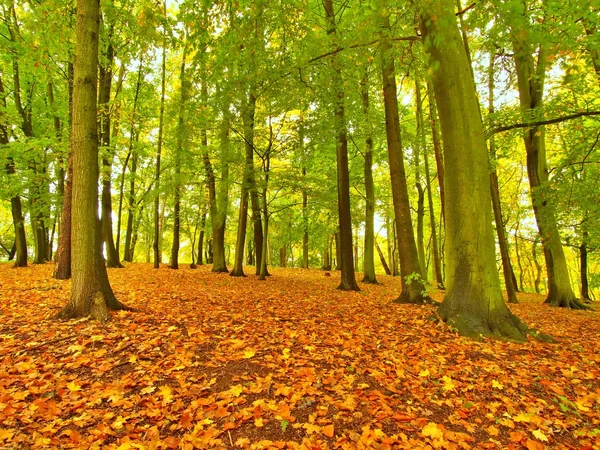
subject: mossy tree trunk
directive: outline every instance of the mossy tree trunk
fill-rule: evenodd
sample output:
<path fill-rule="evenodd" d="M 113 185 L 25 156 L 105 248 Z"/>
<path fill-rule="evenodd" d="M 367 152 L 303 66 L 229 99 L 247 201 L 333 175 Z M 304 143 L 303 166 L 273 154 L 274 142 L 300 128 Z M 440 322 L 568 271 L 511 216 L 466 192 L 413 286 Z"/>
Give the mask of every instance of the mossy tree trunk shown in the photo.
<path fill-rule="evenodd" d="M 381 41 L 381 60 L 383 72 L 383 91 L 389 164 L 392 189 L 392 195 L 398 239 L 401 281 L 401 292 L 395 302 L 400 303 L 423 304 L 430 300 L 426 292 L 410 214 L 410 207 L 404 162 L 404 157 L 401 140 L 394 60 L 390 53 L 391 45 L 389 40 L 390 22 L 389 15 L 382 16 L 382 27 L 384 31 Z"/>
<path fill-rule="evenodd" d="M 433 69 L 433 85 L 439 111 L 445 155 L 446 221 L 447 291 L 443 302 L 438 311 L 440 317 L 464 335 L 477 339 L 486 336 L 523 341 L 529 330 L 507 307 L 502 296 L 496 264 L 493 232 L 487 149 L 474 83 L 470 73 L 470 67 L 457 24 L 452 0 L 430 0 L 419 3 L 420 26 Z"/>
<path fill-rule="evenodd" d="M 544 126 L 525 129 L 523 137 L 526 151 L 527 169 L 534 214 L 539 231 L 545 259 L 548 283 L 548 294 L 545 302 L 551 306 L 579 309 L 587 308 L 576 297 L 572 289 L 567 263 L 557 224 L 554 201 L 549 190 L 549 180 L 546 162 L 545 135 Z M 546 43 L 538 44 L 536 62 L 533 57 L 534 51 L 533 44 L 527 40 L 527 34 L 522 33 L 520 24 L 528 23 L 528 17 L 513 18 L 512 36 L 514 56 L 519 92 L 519 98 L 522 113 L 527 120 L 542 115 L 545 77 L 549 54 Z"/>
<path fill-rule="evenodd" d="M 95 0 L 80 0 L 77 5 L 77 27 L 76 56 L 74 70 L 73 115 L 71 137 L 71 150 L 73 158 L 72 259 L 72 291 L 70 299 L 58 315 L 59 319 L 90 316 L 102 322 L 110 319 L 109 309 L 125 309 L 126 307 L 117 301 L 110 286 L 101 251 L 101 239 L 98 215 L 98 195 L 97 186 L 99 174 L 96 89 L 98 50 L 99 16 L 99 2 Z"/>

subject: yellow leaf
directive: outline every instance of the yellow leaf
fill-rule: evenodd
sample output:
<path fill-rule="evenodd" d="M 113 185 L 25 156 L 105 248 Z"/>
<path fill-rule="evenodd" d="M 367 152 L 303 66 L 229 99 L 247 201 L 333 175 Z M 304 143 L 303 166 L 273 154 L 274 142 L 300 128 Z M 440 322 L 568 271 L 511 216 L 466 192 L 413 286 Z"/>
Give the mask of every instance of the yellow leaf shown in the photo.
<path fill-rule="evenodd" d="M 171 388 L 167 385 L 164 385 L 160 387 L 160 392 L 164 399 L 165 404 L 166 403 L 170 403 L 172 400 L 172 392 Z"/>
<path fill-rule="evenodd" d="M 503 385 L 496 380 L 493 380 L 492 383 L 492 387 L 502 390 L 503 389 Z"/>
<path fill-rule="evenodd" d="M 451 378 L 447 376 L 443 376 L 442 381 L 443 379 L 444 383 L 443 389 L 447 391 L 452 390 L 456 387 L 455 386 Z"/>
<path fill-rule="evenodd" d="M 67 388 L 72 392 L 76 391 L 80 391 L 82 390 L 81 386 L 78 385 L 74 382 L 71 382 L 67 383 Z"/>
<path fill-rule="evenodd" d="M 427 377 L 431 374 L 430 373 L 428 369 L 426 369 L 424 370 L 420 372 L 419 371 L 419 376 L 422 377 Z"/>
<path fill-rule="evenodd" d="M 289 358 L 291 350 L 288 348 L 284 348 L 282 352 L 282 357 L 285 361 L 286 360 Z"/>
<path fill-rule="evenodd" d="M 518 415 L 514 417 L 514 421 L 517 422 L 530 422 L 531 418 L 531 415 L 527 413 L 519 413 Z"/>
<path fill-rule="evenodd" d="M 249 359 L 253 357 L 257 351 L 250 349 L 243 351 L 243 355 L 244 359 Z"/>
<path fill-rule="evenodd" d="M 0 429 L 0 442 L 2 442 L 6 440 L 11 439 L 14 433 L 14 430 L 10 429 Z"/>
<path fill-rule="evenodd" d="M 241 394 L 243 390 L 243 386 L 240 384 L 233 386 L 229 390 L 234 397 L 239 397 Z"/>
<path fill-rule="evenodd" d="M 141 389 L 141 394 L 143 395 L 153 393 L 156 389 L 156 387 L 152 385 Z"/>
<path fill-rule="evenodd" d="M 498 436 L 499 432 L 499 430 L 493 425 L 491 425 L 486 429 L 490 436 Z"/>
<path fill-rule="evenodd" d="M 264 426 L 263 419 L 264 418 L 260 417 L 254 420 L 254 423 L 256 427 L 262 427 Z"/>
<path fill-rule="evenodd" d="M 548 442 L 548 439 L 543 432 L 539 429 L 532 431 L 532 433 L 537 439 L 541 441 Z"/>
<path fill-rule="evenodd" d="M 442 438 L 443 437 L 443 433 L 436 423 L 430 422 L 422 429 L 422 435 L 426 437 L 430 437 L 436 439 Z"/>

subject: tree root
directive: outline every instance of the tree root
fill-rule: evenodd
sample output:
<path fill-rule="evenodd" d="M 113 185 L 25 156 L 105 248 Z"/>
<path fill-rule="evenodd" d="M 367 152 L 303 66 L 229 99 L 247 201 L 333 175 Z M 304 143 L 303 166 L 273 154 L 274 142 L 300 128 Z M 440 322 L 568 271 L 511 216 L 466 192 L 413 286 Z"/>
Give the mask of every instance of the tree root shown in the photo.
<path fill-rule="evenodd" d="M 550 336 L 539 332 L 528 327 L 517 317 L 508 311 L 507 313 L 502 313 L 497 316 L 485 318 L 478 317 L 477 315 L 465 312 L 440 311 L 436 315 L 438 320 L 442 320 L 454 331 L 461 335 L 477 341 L 487 338 L 512 342 L 523 342 L 527 341 L 527 336 L 531 336 L 537 340 L 545 342 L 557 342 Z"/>
<path fill-rule="evenodd" d="M 561 307 L 576 310 L 588 310 L 591 308 L 579 300 L 579 299 L 566 296 L 549 296 L 544 303 L 549 305 L 553 307 Z"/>

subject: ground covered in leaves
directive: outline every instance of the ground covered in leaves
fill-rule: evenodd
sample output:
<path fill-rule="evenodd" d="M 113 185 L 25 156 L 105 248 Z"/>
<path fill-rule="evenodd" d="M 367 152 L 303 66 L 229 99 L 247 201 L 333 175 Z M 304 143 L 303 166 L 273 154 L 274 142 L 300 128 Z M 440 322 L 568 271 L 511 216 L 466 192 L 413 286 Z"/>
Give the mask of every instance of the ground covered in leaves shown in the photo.
<path fill-rule="evenodd" d="M 554 336 L 556 344 L 533 342 L 518 344 L 494 341 L 479 343 L 459 337 L 444 326 L 427 321 L 433 308 L 394 304 L 390 301 L 398 294 L 399 280 L 381 276 L 382 286 L 361 285 L 362 292 L 336 292 L 339 274 L 299 269 L 272 269 L 274 276 L 266 281 L 210 273 L 208 268 L 173 270 L 138 264 L 108 272 L 118 299 L 141 311 L 113 313 L 113 319 L 106 327 L 86 319 L 62 322 L 51 319 L 68 299 L 71 282 L 51 279 L 52 265 L 16 269 L 0 264 L 0 448 L 104 448 L 108 449 L 221 448 L 387 449 L 396 448 L 500 448 L 536 450 L 546 448 L 600 448 L 600 314 L 592 311 L 566 311 L 541 305 L 541 297 L 525 293 L 511 309 L 529 325 Z"/>

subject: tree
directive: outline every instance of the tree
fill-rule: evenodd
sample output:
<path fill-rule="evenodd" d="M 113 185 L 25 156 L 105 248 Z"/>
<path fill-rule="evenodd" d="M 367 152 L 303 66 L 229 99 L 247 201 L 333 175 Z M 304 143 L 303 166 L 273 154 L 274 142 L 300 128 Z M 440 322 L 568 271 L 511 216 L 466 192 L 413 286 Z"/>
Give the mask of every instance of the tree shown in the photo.
<path fill-rule="evenodd" d="M 115 298 L 109 282 L 101 251 L 101 240 L 98 213 L 98 197 L 97 184 L 99 175 L 98 156 L 96 85 L 98 50 L 99 18 L 99 2 L 95 0 L 79 0 L 77 6 L 77 23 L 76 54 L 74 66 L 73 113 L 71 136 L 71 150 L 73 157 L 73 187 L 72 232 L 77 238 L 72 240 L 72 291 L 70 299 L 62 310 L 58 313 L 58 317 L 63 319 L 90 316 L 99 321 L 106 321 L 110 319 L 109 310 L 128 309 Z"/>
<path fill-rule="evenodd" d="M 430 301 L 425 289 L 410 213 L 409 198 L 404 163 L 404 157 L 401 140 L 394 59 L 390 54 L 391 44 L 389 39 L 390 29 L 390 22 L 389 15 L 385 14 L 382 18 L 381 57 L 383 80 L 383 90 L 390 176 L 392 185 L 392 196 L 398 240 L 402 286 L 400 295 L 395 301 L 399 303 L 405 303 L 422 304 Z"/>
<path fill-rule="evenodd" d="M 419 4 L 420 25 L 433 74 L 433 83 L 436 101 L 439 109 L 445 153 L 446 235 L 447 290 L 442 304 L 438 310 L 439 316 L 461 334 L 478 339 L 484 336 L 522 340 L 532 331 L 509 311 L 503 300 L 498 273 L 496 269 L 495 248 L 493 235 L 487 152 L 483 127 L 469 63 L 461 38 L 454 12 L 454 3 L 450 0 L 428 0 Z"/>

